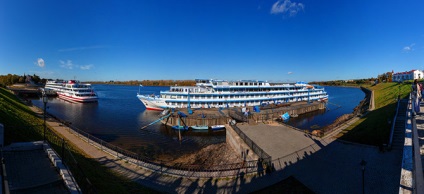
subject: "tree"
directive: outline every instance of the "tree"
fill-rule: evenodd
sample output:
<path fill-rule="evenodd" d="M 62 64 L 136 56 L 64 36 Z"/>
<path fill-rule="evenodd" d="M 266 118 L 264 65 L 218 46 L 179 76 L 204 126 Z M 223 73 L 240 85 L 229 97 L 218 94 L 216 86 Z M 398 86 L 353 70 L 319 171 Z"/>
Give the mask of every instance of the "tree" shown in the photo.
<path fill-rule="evenodd" d="M 41 81 L 40 77 L 34 74 L 32 77 L 33 82 L 35 83 L 39 83 Z"/>
<path fill-rule="evenodd" d="M 25 78 L 24 77 L 20 77 L 18 83 L 25 83 Z"/>

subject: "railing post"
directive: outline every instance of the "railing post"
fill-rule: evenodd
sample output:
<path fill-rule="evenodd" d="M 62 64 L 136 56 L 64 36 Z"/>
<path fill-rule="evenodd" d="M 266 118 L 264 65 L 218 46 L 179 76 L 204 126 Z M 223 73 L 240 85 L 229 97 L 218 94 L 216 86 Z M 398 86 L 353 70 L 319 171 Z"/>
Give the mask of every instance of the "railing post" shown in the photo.
<path fill-rule="evenodd" d="M 62 153 L 62 159 L 64 162 L 65 158 L 65 153 L 64 155 L 65 152 L 64 151 L 65 147 L 64 149 L 65 145 L 65 141 L 63 137 L 62 139 L 62 151 L 61 149 Z"/>
<path fill-rule="evenodd" d="M 116 156 L 118 158 L 119 158 L 117 146 L 115 146 Z"/>

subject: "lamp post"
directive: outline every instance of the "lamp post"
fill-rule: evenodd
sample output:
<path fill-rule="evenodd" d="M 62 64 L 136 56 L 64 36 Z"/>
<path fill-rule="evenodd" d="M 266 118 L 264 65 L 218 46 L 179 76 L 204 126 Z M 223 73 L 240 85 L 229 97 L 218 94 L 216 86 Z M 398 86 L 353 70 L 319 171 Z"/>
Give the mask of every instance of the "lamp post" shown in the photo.
<path fill-rule="evenodd" d="M 48 101 L 48 98 L 46 94 L 45 95 L 45 91 L 44 93 L 43 91 L 42 98 L 44 105 L 43 118 L 44 116 L 44 123 L 43 138 L 44 143 L 46 140 L 46 105 Z"/>
<path fill-rule="evenodd" d="M 365 192 L 365 187 L 364 189 L 365 185 L 364 185 L 365 183 L 364 175 L 365 169 L 365 167 L 367 163 L 367 162 L 363 160 L 360 162 L 362 173 L 362 193 L 364 194 Z"/>

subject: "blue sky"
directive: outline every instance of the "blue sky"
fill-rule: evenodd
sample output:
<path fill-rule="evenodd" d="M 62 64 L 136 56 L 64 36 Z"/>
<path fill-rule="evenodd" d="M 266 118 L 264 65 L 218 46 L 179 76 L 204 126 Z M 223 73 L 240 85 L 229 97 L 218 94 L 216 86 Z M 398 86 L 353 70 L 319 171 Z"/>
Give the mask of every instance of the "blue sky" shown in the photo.
<path fill-rule="evenodd" d="M 246 0 L 223 1 L 219 0 L 150 0 L 116 1 L 101 0 L 95 1 L 63 0 L 0 0 L 0 75 L 10 74 L 37 74 L 43 78 L 76 79 L 84 81 L 167 79 L 183 79 L 210 78 L 234 80 L 243 79 L 253 79 L 279 81 L 321 81 L 341 79 L 356 79 L 373 77 L 388 71 L 408 71 L 412 69 L 424 69 L 424 1 L 416 0 Z"/>

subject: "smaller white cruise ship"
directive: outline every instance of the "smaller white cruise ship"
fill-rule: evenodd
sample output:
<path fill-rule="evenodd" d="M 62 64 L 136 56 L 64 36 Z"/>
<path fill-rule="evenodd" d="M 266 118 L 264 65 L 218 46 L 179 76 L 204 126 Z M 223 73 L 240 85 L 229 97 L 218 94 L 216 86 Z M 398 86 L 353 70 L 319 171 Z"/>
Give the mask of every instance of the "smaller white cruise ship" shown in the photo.
<path fill-rule="evenodd" d="M 169 91 L 161 91 L 159 95 L 143 95 L 139 92 L 137 96 L 147 110 L 162 110 L 172 108 L 219 108 L 236 107 L 257 106 L 267 104 L 277 104 L 304 101 L 316 101 L 328 99 L 328 95 L 322 86 L 310 85 L 304 82 L 299 82 L 292 84 L 274 83 L 270 83 L 266 81 L 250 80 L 244 80 L 232 81 L 209 79 L 196 79 L 196 86 L 172 86 Z"/>
<path fill-rule="evenodd" d="M 66 81 L 60 80 L 48 80 L 44 88 L 44 92 L 48 95 L 52 95 L 56 94 L 59 98 L 69 101 L 80 102 L 96 102 L 98 101 L 98 97 L 96 93 L 94 91 L 91 86 L 91 84 L 81 83 L 79 81 L 73 80 Z"/>

